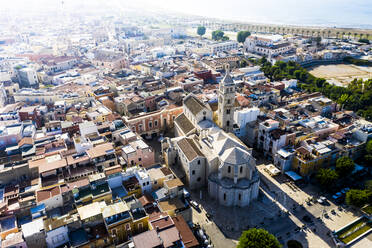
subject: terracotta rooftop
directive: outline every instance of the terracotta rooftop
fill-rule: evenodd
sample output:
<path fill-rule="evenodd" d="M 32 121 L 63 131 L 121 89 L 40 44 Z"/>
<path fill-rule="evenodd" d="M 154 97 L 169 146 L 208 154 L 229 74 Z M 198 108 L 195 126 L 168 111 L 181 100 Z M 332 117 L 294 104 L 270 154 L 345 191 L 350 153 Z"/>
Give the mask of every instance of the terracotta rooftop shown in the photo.
<path fill-rule="evenodd" d="M 169 215 L 165 215 L 167 216 L 162 216 L 162 217 L 155 220 L 151 221 L 151 226 L 154 228 L 152 229 L 161 230 L 168 228 L 172 226 L 174 226 L 174 224 L 172 220 Z"/>
<path fill-rule="evenodd" d="M 36 199 L 38 203 L 42 201 L 46 200 L 57 195 L 61 194 L 61 190 L 59 186 L 57 186 L 45 190 L 41 190 L 36 192 Z"/>
<path fill-rule="evenodd" d="M 187 248 L 191 248 L 200 246 L 198 241 L 194 235 L 186 222 L 182 216 L 183 215 L 179 215 L 175 217 L 172 217 L 172 219 L 176 227 L 180 233 L 182 241 L 186 247 Z"/>
<path fill-rule="evenodd" d="M 144 207 L 149 204 L 151 204 L 151 206 L 154 201 L 153 197 L 151 195 L 147 194 L 146 194 L 144 195 L 139 198 L 138 199 Z"/>
<path fill-rule="evenodd" d="M 158 236 L 156 230 L 150 230 L 145 232 L 144 232 L 133 237 L 132 239 L 134 244 L 136 248 L 150 248 L 159 247 L 162 245 L 162 241 L 161 240 Z"/>

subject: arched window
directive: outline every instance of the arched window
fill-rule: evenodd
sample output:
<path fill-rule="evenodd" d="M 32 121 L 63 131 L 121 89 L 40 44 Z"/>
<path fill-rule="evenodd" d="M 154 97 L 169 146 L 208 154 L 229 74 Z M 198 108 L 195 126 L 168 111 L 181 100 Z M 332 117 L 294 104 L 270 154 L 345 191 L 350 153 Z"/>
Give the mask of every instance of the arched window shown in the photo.
<path fill-rule="evenodd" d="M 243 173 L 243 167 L 240 167 L 240 173 Z"/>
<path fill-rule="evenodd" d="M 226 201 L 226 193 L 224 193 L 224 201 Z"/>

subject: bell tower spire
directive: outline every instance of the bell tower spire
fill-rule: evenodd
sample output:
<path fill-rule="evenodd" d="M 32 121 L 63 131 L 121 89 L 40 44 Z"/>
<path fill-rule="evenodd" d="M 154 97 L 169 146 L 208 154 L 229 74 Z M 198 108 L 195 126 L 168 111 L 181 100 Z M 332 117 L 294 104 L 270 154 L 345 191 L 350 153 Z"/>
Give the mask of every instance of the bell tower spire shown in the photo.
<path fill-rule="evenodd" d="M 219 85 L 218 96 L 218 124 L 224 131 L 228 132 L 232 132 L 233 128 L 234 121 L 233 121 L 235 106 L 235 85 L 233 79 L 231 78 L 229 65 L 225 65 L 225 76 L 221 81 Z"/>

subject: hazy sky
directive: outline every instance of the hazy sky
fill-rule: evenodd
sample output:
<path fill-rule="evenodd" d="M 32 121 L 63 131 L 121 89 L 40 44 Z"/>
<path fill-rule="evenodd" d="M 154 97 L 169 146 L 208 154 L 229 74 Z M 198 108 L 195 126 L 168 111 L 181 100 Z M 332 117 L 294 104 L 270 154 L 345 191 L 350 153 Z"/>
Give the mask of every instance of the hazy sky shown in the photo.
<path fill-rule="evenodd" d="M 150 10 L 157 9 L 161 9 L 211 17 L 215 17 L 245 21 L 251 21 L 272 23 L 330 25 L 334 25 L 338 26 L 343 25 L 372 25 L 372 0 L 253 0 L 152 0 L 0 0 L 1 8 L 5 7 L 15 9 L 23 9 L 27 10 L 44 8 L 58 6 L 63 2 L 66 7 L 76 4 L 89 6 L 90 5 L 111 7 L 116 9 L 128 6 L 134 6 Z"/>

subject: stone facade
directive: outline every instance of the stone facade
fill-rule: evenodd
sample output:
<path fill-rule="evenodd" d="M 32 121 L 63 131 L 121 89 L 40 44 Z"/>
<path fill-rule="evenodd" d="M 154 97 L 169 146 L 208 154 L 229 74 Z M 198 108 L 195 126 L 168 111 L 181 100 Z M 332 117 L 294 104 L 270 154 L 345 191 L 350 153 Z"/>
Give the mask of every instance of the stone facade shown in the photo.
<path fill-rule="evenodd" d="M 221 82 L 219 86 L 218 95 L 218 121 L 219 125 L 224 131 L 228 132 L 232 132 L 233 128 L 234 120 L 234 115 L 235 93 L 235 85 L 232 79 L 228 70 L 227 68 L 227 72 L 225 76 Z"/>
<path fill-rule="evenodd" d="M 184 107 L 184 113 L 175 119 L 176 133 L 181 136 L 174 138 L 165 138 L 162 144 L 162 148 L 166 162 L 170 166 L 176 171 L 184 173 L 182 177 L 186 184 L 192 189 L 196 189 L 207 186 L 210 197 L 217 199 L 221 205 L 230 206 L 239 206 L 243 207 L 249 205 L 251 201 L 257 198 L 259 190 L 259 177 L 255 160 L 252 155 L 252 149 L 248 147 L 243 143 L 234 135 L 226 132 L 213 123 L 212 118 L 212 112 L 209 106 L 201 101 L 192 94 L 185 98 Z M 226 115 L 218 119 L 231 120 L 231 129 L 233 124 L 233 104 L 227 103 L 227 99 L 234 100 L 235 90 L 229 79 L 229 74 L 223 79 L 221 94 L 223 106 L 218 109 L 231 109 L 230 116 Z M 229 130 L 228 125 L 224 127 Z"/>

